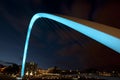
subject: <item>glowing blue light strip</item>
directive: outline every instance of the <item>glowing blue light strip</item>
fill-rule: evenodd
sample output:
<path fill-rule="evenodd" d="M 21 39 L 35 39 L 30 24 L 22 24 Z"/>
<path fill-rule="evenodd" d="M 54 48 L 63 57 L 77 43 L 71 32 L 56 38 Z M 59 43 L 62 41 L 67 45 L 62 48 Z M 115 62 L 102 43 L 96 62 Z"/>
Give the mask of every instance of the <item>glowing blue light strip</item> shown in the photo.
<path fill-rule="evenodd" d="M 42 17 L 45 18 L 51 19 L 58 22 L 63 24 L 83 34 L 93 39 L 106 46 L 110 48 L 119 53 L 120 53 L 120 39 L 113 36 L 100 31 L 87 26 L 73 21 L 60 17 L 50 14 L 44 13 L 38 13 L 34 15 L 31 20 L 29 25 L 27 34 L 26 39 L 24 50 L 23 59 L 22 65 L 21 76 L 22 78 L 24 75 L 25 63 L 26 61 L 27 53 L 29 41 L 30 36 L 32 28 L 34 23 L 37 19 Z"/>

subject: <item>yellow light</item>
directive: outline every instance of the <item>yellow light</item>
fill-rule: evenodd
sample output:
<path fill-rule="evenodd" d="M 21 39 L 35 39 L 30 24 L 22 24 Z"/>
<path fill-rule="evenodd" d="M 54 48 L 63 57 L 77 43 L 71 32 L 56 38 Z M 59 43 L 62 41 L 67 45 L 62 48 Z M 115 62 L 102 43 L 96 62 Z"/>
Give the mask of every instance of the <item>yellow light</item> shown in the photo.
<path fill-rule="evenodd" d="M 32 76 L 33 74 L 31 71 L 30 75 Z"/>
<path fill-rule="evenodd" d="M 28 72 L 26 72 L 27 77 L 28 76 Z"/>

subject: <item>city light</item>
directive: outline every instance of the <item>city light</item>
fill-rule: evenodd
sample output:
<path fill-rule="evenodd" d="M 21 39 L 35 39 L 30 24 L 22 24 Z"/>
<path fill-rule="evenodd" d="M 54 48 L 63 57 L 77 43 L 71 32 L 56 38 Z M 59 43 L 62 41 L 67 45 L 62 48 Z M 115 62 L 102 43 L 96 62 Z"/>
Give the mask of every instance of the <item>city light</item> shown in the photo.
<path fill-rule="evenodd" d="M 27 77 L 29 74 L 27 71 L 26 73 Z"/>
<path fill-rule="evenodd" d="M 100 31 L 96 29 L 94 29 L 88 26 L 75 22 L 71 20 L 66 19 L 61 17 L 50 14 L 44 13 L 38 13 L 34 15 L 31 20 L 29 25 L 27 34 L 25 44 L 23 56 L 22 68 L 21 73 L 21 77 L 25 76 L 24 75 L 25 64 L 27 55 L 28 48 L 30 36 L 33 25 L 35 21 L 39 18 L 46 18 L 51 19 L 58 22 L 63 24 L 83 34 L 91 38 L 92 39 L 93 39 L 102 44 L 106 46 L 119 53 L 120 53 L 120 45 L 119 47 L 120 43 L 120 39 L 111 35 L 108 34 Z"/>
<path fill-rule="evenodd" d="M 47 69 L 44 69 L 36 67 L 37 66 L 35 62 L 33 66 L 31 63 L 32 62 L 27 62 L 26 64 L 25 73 L 24 77 L 20 77 L 19 75 L 20 75 L 19 71 L 17 74 L 1 72 L 0 75 L 0 76 L 5 77 L 6 75 L 6 78 L 12 78 L 9 80 L 30 80 L 28 79 L 33 80 L 39 80 L 37 79 L 42 80 L 65 80 L 63 79 L 67 80 L 65 79 L 70 80 L 105 80 L 103 79 L 107 80 L 105 79 L 110 80 L 108 79 L 115 80 L 119 80 L 120 74 L 119 68 L 117 68 L 114 70 L 106 71 L 108 70 L 100 70 L 94 69 L 90 70 L 92 69 L 87 69 L 87 71 L 85 70 L 86 71 L 81 71 L 77 69 L 76 70 L 62 69 L 58 67 L 54 66 L 55 67 L 51 67 Z M 4 79 L 7 80 L 9 79 Z M 21 67 L 20 65 L 19 67 Z M 0 79 L 2 79 L 1 77 Z"/>
<path fill-rule="evenodd" d="M 32 76 L 33 74 L 31 71 L 30 75 Z"/>

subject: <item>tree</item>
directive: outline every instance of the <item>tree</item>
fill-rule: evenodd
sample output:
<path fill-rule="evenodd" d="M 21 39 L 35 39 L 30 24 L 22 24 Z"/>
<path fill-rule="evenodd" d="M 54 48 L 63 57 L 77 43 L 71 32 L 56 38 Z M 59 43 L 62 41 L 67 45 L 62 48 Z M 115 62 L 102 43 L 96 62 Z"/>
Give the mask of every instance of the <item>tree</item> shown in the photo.
<path fill-rule="evenodd" d="M 17 64 L 13 64 L 5 68 L 3 72 L 9 74 L 17 74 L 20 70 L 18 65 Z"/>

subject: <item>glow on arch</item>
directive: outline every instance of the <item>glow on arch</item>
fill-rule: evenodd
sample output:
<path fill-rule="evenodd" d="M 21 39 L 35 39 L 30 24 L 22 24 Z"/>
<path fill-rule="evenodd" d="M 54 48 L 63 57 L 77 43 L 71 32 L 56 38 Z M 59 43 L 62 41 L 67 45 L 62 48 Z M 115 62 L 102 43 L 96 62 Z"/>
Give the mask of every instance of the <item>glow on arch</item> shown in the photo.
<path fill-rule="evenodd" d="M 24 75 L 25 68 L 25 64 L 27 55 L 28 48 L 30 36 L 33 25 L 38 18 L 46 18 L 51 19 L 58 22 L 63 24 L 83 34 L 91 38 L 104 45 L 119 53 L 120 53 L 120 45 L 119 47 L 120 43 L 120 39 L 111 35 L 108 34 L 100 31 L 96 29 L 94 29 L 88 26 L 75 22 L 71 20 L 69 20 L 65 18 L 64 18 L 54 15 L 46 13 L 38 13 L 34 15 L 31 20 L 29 25 L 27 34 L 25 44 L 23 56 L 22 66 L 21 73 L 21 77 L 25 76 Z"/>

